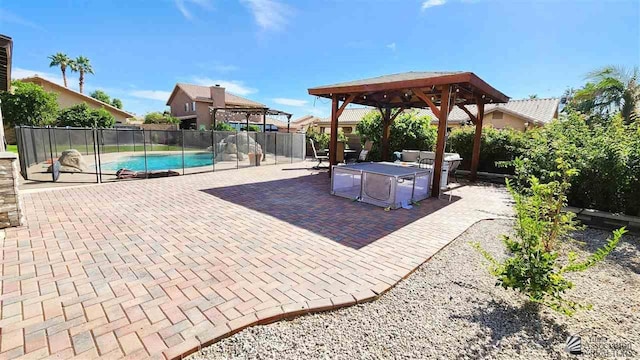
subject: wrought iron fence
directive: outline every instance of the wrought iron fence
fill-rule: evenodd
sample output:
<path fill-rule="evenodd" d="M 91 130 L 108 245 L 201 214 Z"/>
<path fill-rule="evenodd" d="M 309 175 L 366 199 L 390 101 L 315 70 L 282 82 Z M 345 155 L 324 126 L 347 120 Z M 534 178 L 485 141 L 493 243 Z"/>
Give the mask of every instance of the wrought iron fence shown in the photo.
<path fill-rule="evenodd" d="M 19 126 L 16 131 L 21 173 L 26 180 L 76 182 L 81 183 L 115 181 L 125 179 L 143 179 L 154 177 L 181 175 L 303 161 L 306 155 L 304 134 L 268 132 L 128 129 L 32 127 Z"/>

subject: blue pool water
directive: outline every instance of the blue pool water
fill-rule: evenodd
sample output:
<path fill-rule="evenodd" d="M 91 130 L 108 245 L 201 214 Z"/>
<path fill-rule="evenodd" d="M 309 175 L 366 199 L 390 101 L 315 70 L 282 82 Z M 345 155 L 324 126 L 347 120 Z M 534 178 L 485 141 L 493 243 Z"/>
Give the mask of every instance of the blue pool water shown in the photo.
<path fill-rule="evenodd" d="M 173 170 L 182 169 L 182 154 L 147 154 L 147 161 L 146 168 L 148 171 L 161 170 Z M 134 155 L 121 158 L 116 161 L 102 164 L 102 168 L 106 170 L 118 170 L 124 168 L 136 171 L 145 171 L 145 159 L 144 155 Z M 206 152 L 200 153 L 184 153 L 184 168 L 207 166 L 211 166 L 213 163 L 212 153 Z"/>

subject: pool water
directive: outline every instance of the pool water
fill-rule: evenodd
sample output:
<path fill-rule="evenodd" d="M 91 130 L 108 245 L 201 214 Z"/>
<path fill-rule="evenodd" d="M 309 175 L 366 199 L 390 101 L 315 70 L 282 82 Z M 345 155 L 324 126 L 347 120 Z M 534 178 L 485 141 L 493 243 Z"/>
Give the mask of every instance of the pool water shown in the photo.
<path fill-rule="evenodd" d="M 162 170 L 173 170 L 182 169 L 182 154 L 147 154 L 146 167 L 147 171 Z M 115 171 L 124 168 L 136 171 L 145 171 L 145 159 L 144 155 L 134 155 L 121 158 L 115 161 L 102 164 L 102 168 L 106 170 L 111 170 Z M 197 153 L 184 153 L 184 167 L 187 168 L 207 166 L 211 166 L 213 163 L 212 153 L 206 152 L 201 152 Z"/>

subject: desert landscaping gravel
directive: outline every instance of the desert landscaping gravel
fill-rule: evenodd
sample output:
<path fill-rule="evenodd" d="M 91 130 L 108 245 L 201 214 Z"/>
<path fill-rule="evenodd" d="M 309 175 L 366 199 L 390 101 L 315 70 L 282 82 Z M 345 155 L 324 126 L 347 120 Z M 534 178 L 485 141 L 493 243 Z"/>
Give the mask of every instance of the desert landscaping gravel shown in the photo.
<path fill-rule="evenodd" d="M 191 356 L 189 360 L 204 359 L 466 359 L 488 358 L 511 359 L 579 358 L 583 359 L 621 357 L 640 358 L 640 238 L 627 235 L 606 261 L 582 273 L 570 274 L 575 286 L 568 294 L 570 299 L 592 305 L 592 309 L 568 317 L 545 308 L 537 310 L 519 294 L 495 286 L 495 279 L 488 274 L 485 263 L 469 242 L 478 241 L 491 253 L 504 256 L 500 235 L 511 231 L 511 220 L 488 220 L 477 223 L 397 286 L 375 301 L 333 311 L 307 315 L 267 325 L 250 327 Z M 566 246 L 585 256 L 604 243 L 610 232 L 588 228 L 575 235 L 578 242 Z M 564 352 L 566 337 L 580 333 L 584 354 L 579 357 Z"/>

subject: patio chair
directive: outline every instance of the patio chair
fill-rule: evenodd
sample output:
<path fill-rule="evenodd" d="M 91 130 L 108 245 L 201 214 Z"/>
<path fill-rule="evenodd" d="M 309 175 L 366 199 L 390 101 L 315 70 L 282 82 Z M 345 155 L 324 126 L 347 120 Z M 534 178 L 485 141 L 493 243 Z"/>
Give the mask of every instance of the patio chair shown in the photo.
<path fill-rule="evenodd" d="M 312 168 L 314 169 L 318 169 L 320 168 L 320 164 L 324 161 L 328 161 L 329 160 L 329 156 L 325 155 L 318 155 L 317 149 L 316 149 L 314 141 L 311 139 L 309 139 L 312 149 L 314 157 L 314 159 L 318 161 L 318 164 Z"/>
<path fill-rule="evenodd" d="M 369 151 L 370 152 L 373 145 L 373 141 L 367 140 L 364 145 L 357 158 L 356 162 L 365 162 L 367 159 Z"/>

